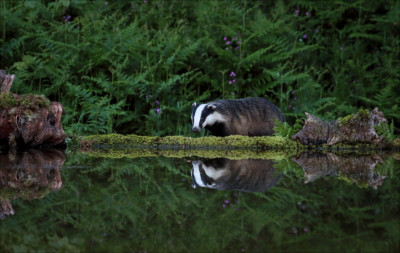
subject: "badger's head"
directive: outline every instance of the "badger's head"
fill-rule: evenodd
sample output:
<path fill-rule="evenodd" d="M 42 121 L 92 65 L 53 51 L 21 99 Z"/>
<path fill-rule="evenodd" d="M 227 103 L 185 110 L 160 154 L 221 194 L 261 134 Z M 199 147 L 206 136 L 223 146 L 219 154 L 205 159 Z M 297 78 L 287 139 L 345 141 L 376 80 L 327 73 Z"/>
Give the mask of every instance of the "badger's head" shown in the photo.
<path fill-rule="evenodd" d="M 224 121 L 224 117 L 218 112 L 217 111 L 217 106 L 213 104 L 197 104 L 195 101 L 192 105 L 193 109 L 191 118 L 193 127 L 192 128 L 193 131 L 198 132 L 202 130 L 204 128 L 208 126 L 211 126 L 218 122 L 222 122 Z"/>
<path fill-rule="evenodd" d="M 192 179 L 192 187 L 195 188 L 199 187 L 214 188 L 218 188 L 218 180 L 222 177 L 224 177 L 227 171 L 223 168 L 215 167 L 212 165 L 207 165 L 201 161 L 200 160 L 198 161 L 192 161 L 192 169 L 191 173 Z"/>

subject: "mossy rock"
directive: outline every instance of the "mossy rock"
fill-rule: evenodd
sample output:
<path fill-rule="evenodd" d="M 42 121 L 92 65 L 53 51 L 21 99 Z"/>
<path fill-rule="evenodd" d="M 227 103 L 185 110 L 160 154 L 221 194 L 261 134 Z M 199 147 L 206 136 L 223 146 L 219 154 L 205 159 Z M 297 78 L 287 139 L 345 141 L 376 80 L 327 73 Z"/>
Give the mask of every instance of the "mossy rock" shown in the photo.
<path fill-rule="evenodd" d="M 98 147 L 110 146 L 129 147 L 145 147 L 150 148 L 154 147 L 162 149 L 175 147 L 176 148 L 186 149 L 201 148 L 210 148 L 219 149 L 223 148 L 228 149 L 287 149 L 296 149 L 303 148 L 303 145 L 300 145 L 296 142 L 281 136 L 272 136 L 252 137 L 235 135 L 224 137 L 217 137 L 213 136 L 194 138 L 190 137 L 176 136 L 156 137 L 132 135 L 109 134 L 107 135 L 94 135 L 81 138 L 80 142 L 87 146 Z"/>

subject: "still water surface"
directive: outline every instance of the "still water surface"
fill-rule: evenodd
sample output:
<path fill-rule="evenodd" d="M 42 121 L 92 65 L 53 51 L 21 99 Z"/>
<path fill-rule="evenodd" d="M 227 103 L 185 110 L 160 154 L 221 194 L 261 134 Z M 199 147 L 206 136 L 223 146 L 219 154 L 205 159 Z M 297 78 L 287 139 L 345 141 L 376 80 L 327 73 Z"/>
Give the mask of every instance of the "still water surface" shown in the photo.
<path fill-rule="evenodd" d="M 389 155 L 344 155 L 306 153 L 277 160 L 248 159 L 244 160 L 216 159 L 207 159 L 199 157 L 173 158 L 162 157 L 122 158 L 103 158 L 83 153 L 65 155 L 62 151 L 52 150 L 46 151 L 31 150 L 18 154 L 0 154 L 0 252 L 51 251 L 68 252 L 288 252 L 395 252 L 399 249 L 400 233 L 399 205 L 400 201 L 400 162 Z"/>

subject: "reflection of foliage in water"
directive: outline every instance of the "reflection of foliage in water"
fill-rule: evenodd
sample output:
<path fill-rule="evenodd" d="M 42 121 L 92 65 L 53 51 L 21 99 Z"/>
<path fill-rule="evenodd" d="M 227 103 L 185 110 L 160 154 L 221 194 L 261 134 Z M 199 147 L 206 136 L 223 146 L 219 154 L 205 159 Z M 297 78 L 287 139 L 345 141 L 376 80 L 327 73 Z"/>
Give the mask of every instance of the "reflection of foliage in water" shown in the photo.
<path fill-rule="evenodd" d="M 393 174 L 378 190 L 358 188 L 335 178 L 322 178 L 305 186 L 296 168 L 286 170 L 284 178 L 267 192 L 252 194 L 237 192 L 226 192 L 207 189 L 192 189 L 190 174 L 191 164 L 182 159 L 155 158 L 125 159 L 95 159 L 82 155 L 70 155 L 62 172 L 64 188 L 40 200 L 29 202 L 18 200 L 13 203 L 19 214 L 2 222 L 3 235 L 0 250 L 11 251 L 41 250 L 88 251 L 136 251 L 158 252 L 185 251 L 267 251 L 331 251 L 335 250 L 358 251 L 392 251 L 399 246 L 399 170 L 393 170 Z M 286 161 L 290 166 L 297 166 L 291 161 Z"/>

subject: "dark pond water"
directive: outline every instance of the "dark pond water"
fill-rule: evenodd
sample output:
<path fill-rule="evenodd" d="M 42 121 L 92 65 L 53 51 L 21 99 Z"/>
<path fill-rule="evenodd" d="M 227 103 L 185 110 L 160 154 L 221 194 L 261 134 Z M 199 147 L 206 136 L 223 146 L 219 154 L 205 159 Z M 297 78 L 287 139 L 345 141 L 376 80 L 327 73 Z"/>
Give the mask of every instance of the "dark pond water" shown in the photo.
<path fill-rule="evenodd" d="M 84 153 L 66 155 L 60 151 L 46 151 L 30 150 L 19 154 L 0 154 L 0 252 L 25 252 L 30 251 L 55 252 L 279 252 L 395 252 L 399 249 L 400 233 L 400 165 L 395 155 L 345 155 L 305 153 L 273 160 L 249 159 L 245 160 L 152 157 L 126 158 L 106 158 Z"/>

